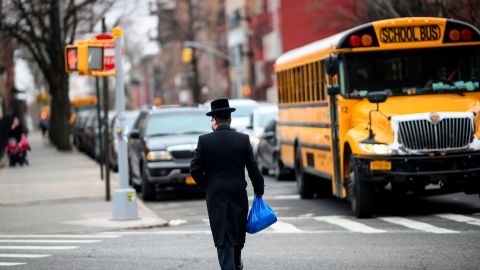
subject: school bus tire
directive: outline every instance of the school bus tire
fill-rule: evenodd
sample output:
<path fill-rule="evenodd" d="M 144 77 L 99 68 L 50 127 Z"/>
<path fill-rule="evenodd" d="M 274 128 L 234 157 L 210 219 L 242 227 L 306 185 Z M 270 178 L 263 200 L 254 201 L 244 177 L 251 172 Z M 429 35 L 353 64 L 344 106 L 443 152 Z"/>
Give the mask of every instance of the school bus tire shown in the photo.
<path fill-rule="evenodd" d="M 295 151 L 295 177 L 297 185 L 297 189 L 299 194 L 302 199 L 310 199 L 314 197 L 315 191 L 315 186 L 311 176 L 308 174 L 304 172 L 303 164 L 302 160 L 301 151 L 300 147 L 297 147 Z"/>
<path fill-rule="evenodd" d="M 358 218 L 370 218 L 372 215 L 374 203 L 374 196 L 373 187 L 366 182 L 361 179 L 358 175 L 356 166 L 355 162 L 351 156 L 349 164 L 350 164 L 350 170 L 348 182 L 348 194 L 353 214 Z"/>

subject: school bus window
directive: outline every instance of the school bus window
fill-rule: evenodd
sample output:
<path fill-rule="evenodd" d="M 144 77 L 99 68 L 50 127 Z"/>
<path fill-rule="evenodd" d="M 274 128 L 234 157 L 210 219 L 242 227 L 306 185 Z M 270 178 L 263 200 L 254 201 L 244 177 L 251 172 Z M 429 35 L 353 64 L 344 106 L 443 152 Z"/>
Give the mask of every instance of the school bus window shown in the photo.
<path fill-rule="evenodd" d="M 324 78 L 323 70 L 321 65 L 322 65 L 320 61 L 319 61 L 315 63 L 315 65 L 317 70 L 316 72 L 317 76 L 316 85 L 318 100 L 324 100 L 323 89 L 322 84 L 323 86 L 322 79 L 323 78 Z"/>
<path fill-rule="evenodd" d="M 290 69 L 289 71 L 290 75 L 289 77 L 290 79 L 290 83 L 291 103 L 296 102 L 295 82 L 295 76 L 294 69 Z"/>
<path fill-rule="evenodd" d="M 282 103 L 282 96 L 283 92 L 282 89 L 282 85 L 280 81 L 281 77 L 281 73 L 277 73 L 276 76 L 277 87 L 277 91 L 278 103 Z"/>
<path fill-rule="evenodd" d="M 294 83 L 294 90 L 293 88 L 295 95 L 295 102 L 300 102 L 300 98 L 299 83 L 298 68 L 295 68 L 293 69 L 294 73 L 294 77 L 293 75 Z"/>
<path fill-rule="evenodd" d="M 309 89 L 311 101 L 315 101 L 314 93 L 313 88 L 314 83 L 313 74 L 313 66 L 310 62 L 310 64 L 308 64 L 309 73 Z"/>
<path fill-rule="evenodd" d="M 480 47 L 474 46 L 467 47 L 453 47 L 405 50 L 366 53 L 346 54 L 345 59 L 347 66 L 345 72 L 345 79 L 349 88 L 345 89 L 346 96 L 352 98 L 365 97 L 368 92 L 387 90 L 392 96 L 473 91 L 478 91 L 480 87 L 480 79 L 478 75 Z M 370 79 L 374 74 L 375 80 Z"/>
<path fill-rule="evenodd" d="M 301 67 L 303 75 L 302 79 L 303 83 L 303 90 L 302 88 L 304 95 L 304 100 L 302 101 L 307 101 L 309 100 L 308 89 L 308 83 L 307 74 L 307 70 L 305 65 L 304 65 Z"/>
<path fill-rule="evenodd" d="M 295 80 L 295 88 L 294 90 L 296 94 L 296 101 L 299 102 L 301 101 L 301 94 L 299 90 L 299 84 L 300 86 L 299 77 L 299 72 L 298 67 L 296 68 L 294 68 Z"/>
<path fill-rule="evenodd" d="M 309 96 L 308 100 L 309 102 L 313 101 L 313 95 L 312 97 L 311 87 L 312 81 L 310 69 L 310 64 L 308 64 L 304 67 L 306 67 L 307 88 L 308 98 Z"/>
<path fill-rule="evenodd" d="M 304 80 L 303 77 L 303 71 L 302 67 L 298 67 L 298 75 L 299 89 L 300 98 L 300 102 L 304 102 L 305 100 L 303 84 Z"/>
<path fill-rule="evenodd" d="M 318 78 L 316 66 L 316 64 L 314 63 L 311 64 L 312 70 L 312 75 L 313 73 L 312 80 L 313 92 L 314 100 L 317 101 L 319 100 L 319 98 L 317 94 L 317 86 L 316 82 Z"/>
<path fill-rule="evenodd" d="M 285 82 L 285 73 L 284 71 L 280 73 L 280 80 L 282 87 L 282 103 L 285 103 L 286 102 L 287 86 Z"/>

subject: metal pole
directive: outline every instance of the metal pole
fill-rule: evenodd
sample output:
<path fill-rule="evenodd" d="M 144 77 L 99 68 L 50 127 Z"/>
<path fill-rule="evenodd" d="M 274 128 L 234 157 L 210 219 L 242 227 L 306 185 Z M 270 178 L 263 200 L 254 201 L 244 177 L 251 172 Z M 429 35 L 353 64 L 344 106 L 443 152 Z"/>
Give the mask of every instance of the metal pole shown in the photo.
<path fill-rule="evenodd" d="M 95 76 L 96 89 L 96 93 L 97 101 L 96 105 L 97 115 L 97 120 L 98 136 L 99 158 L 100 174 L 102 181 L 104 178 L 103 170 L 102 151 L 102 135 L 101 124 L 102 126 L 100 111 L 101 110 L 100 105 L 100 93 L 99 78 Z M 97 145 L 95 144 L 93 151 L 94 156 L 95 158 L 95 153 Z"/>
<path fill-rule="evenodd" d="M 235 80 L 236 86 L 234 98 L 241 98 L 242 96 L 242 90 L 241 92 L 242 84 L 242 73 L 241 49 L 241 45 L 237 45 L 235 49 L 235 58 L 234 56 L 235 62 L 235 71 L 236 69 Z"/>
<path fill-rule="evenodd" d="M 125 109 L 125 98 L 123 76 L 122 35 L 122 28 L 117 27 L 112 30 L 115 41 L 115 58 L 116 80 L 116 102 L 117 118 L 120 126 L 116 132 L 116 139 L 118 142 L 118 159 L 120 188 L 116 190 L 113 195 L 113 220 L 123 220 L 138 219 L 138 212 L 136 202 L 136 191 L 128 186 L 128 171 L 127 148 L 125 134 L 125 117 L 124 113 Z"/>
<path fill-rule="evenodd" d="M 111 137 L 109 129 L 109 96 L 108 77 L 104 75 L 103 80 L 103 99 L 104 121 L 104 154 L 105 168 L 106 190 L 106 201 L 110 201 L 110 147 L 110 143 Z M 105 21 L 105 18 L 102 18 L 102 32 L 105 33 L 107 32 Z"/>

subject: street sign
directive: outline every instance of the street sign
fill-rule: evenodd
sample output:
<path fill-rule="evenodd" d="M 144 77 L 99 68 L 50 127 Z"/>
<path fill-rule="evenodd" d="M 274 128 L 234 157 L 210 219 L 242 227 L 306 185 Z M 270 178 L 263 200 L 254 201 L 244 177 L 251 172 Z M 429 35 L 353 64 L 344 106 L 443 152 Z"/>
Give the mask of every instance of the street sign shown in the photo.
<path fill-rule="evenodd" d="M 89 46 L 88 49 L 88 70 L 103 70 L 104 66 L 104 60 L 103 53 L 104 55 L 103 47 L 99 46 L 98 47 L 94 46 Z"/>
<path fill-rule="evenodd" d="M 66 59 L 67 63 L 66 67 L 66 71 L 69 72 L 77 71 L 78 69 L 78 51 L 76 47 L 68 47 L 67 45 L 66 52 Z"/>
<path fill-rule="evenodd" d="M 115 68 L 115 57 L 114 52 L 115 54 L 114 48 L 114 44 L 113 42 L 111 43 L 105 43 L 104 46 L 104 66 L 103 70 L 106 71 L 114 70 Z M 102 34 L 95 36 L 95 39 L 100 40 L 113 40 L 114 38 L 112 35 L 108 34 Z"/>

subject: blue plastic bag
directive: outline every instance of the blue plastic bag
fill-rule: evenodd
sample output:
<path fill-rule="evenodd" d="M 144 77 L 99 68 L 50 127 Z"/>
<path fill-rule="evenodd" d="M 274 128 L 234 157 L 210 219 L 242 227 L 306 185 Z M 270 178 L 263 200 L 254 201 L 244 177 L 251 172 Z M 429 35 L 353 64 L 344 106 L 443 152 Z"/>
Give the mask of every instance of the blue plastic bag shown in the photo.
<path fill-rule="evenodd" d="M 267 203 L 259 196 L 255 195 L 248 217 L 247 226 L 247 233 L 253 234 L 258 232 L 268 227 L 273 224 L 277 221 L 277 217 L 275 213 Z"/>

